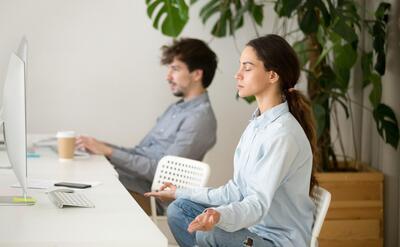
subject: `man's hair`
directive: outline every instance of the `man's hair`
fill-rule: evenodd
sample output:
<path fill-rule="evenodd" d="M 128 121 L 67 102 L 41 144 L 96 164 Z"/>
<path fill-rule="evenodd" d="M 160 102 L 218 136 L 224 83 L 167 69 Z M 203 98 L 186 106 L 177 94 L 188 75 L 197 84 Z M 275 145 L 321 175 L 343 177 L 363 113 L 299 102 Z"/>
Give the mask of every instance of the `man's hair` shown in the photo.
<path fill-rule="evenodd" d="M 210 49 L 206 43 L 198 39 L 186 38 L 182 38 L 178 40 L 174 40 L 170 46 L 165 45 L 161 47 L 162 53 L 161 64 L 166 65 L 172 63 L 175 58 L 183 62 L 187 65 L 190 72 L 194 70 L 199 69 L 203 71 L 202 81 L 202 85 L 205 89 L 210 85 L 213 79 L 217 65 L 217 57 L 215 53 Z"/>

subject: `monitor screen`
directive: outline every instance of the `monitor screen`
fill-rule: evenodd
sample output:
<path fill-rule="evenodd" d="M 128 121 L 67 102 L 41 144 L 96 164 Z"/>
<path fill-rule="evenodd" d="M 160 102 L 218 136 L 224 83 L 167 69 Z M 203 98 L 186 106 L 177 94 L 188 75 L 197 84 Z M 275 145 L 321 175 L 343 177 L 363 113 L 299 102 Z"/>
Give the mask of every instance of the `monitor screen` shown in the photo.
<path fill-rule="evenodd" d="M 3 91 L 3 104 L 4 138 L 6 146 L 7 154 L 13 170 L 23 190 L 23 195 L 26 196 L 27 190 L 27 158 L 26 151 L 27 153 L 26 128 L 26 113 L 25 80 L 25 66 L 23 61 L 14 53 L 12 53 L 10 59 L 6 78 Z"/>

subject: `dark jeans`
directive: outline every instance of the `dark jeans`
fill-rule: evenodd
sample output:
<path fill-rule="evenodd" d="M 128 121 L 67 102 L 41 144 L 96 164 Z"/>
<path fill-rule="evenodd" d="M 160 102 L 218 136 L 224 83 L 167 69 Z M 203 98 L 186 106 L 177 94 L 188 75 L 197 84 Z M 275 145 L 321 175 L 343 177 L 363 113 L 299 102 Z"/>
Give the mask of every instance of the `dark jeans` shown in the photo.
<path fill-rule="evenodd" d="M 168 219 L 168 223 L 173 234 L 180 247 L 205 246 L 210 246 L 217 247 L 215 246 L 240 247 L 245 246 L 244 243 L 249 237 L 253 242 L 253 246 L 258 247 L 274 247 L 273 243 L 251 232 L 247 229 L 243 229 L 233 232 L 227 232 L 217 227 L 216 227 L 211 231 L 204 232 L 202 231 L 198 231 L 192 234 L 187 231 L 187 228 L 190 223 L 195 217 L 203 212 L 206 207 L 203 205 L 184 199 L 177 199 L 169 205 L 167 211 Z"/>

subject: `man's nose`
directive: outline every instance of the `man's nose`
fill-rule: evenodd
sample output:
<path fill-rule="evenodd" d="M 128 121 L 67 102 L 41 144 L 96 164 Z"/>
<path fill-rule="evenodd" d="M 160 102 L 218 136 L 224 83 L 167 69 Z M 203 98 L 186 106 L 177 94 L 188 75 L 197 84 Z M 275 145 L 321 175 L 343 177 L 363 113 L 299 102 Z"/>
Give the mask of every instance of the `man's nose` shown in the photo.
<path fill-rule="evenodd" d="M 170 71 L 168 71 L 166 75 L 166 80 L 171 81 L 172 79 L 172 75 Z"/>

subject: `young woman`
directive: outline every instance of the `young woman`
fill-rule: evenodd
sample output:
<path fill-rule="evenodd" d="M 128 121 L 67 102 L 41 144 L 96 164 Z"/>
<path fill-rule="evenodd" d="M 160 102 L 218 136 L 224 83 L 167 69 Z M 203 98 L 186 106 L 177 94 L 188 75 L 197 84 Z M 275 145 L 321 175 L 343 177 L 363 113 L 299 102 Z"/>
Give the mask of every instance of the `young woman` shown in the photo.
<path fill-rule="evenodd" d="M 300 73 L 299 63 L 295 52 L 284 39 L 276 35 L 268 35 L 250 41 L 243 50 L 240 59 L 240 67 L 236 75 L 239 97 L 255 96 L 258 107 L 240 140 L 234 155 L 234 177 L 227 184 L 216 189 L 208 188 L 180 189 L 169 183 L 163 185 L 158 192 L 149 192 L 146 196 L 155 196 L 165 201 L 176 199 L 168 208 L 168 221 L 175 238 L 180 246 L 244 246 L 249 245 L 270 247 L 274 246 L 293 247 L 302 247 L 309 246 L 313 221 L 314 204 L 309 194 L 314 185 L 313 166 L 316 149 L 316 134 L 309 102 L 301 93 L 294 88 Z"/>

